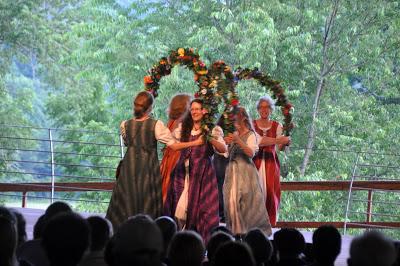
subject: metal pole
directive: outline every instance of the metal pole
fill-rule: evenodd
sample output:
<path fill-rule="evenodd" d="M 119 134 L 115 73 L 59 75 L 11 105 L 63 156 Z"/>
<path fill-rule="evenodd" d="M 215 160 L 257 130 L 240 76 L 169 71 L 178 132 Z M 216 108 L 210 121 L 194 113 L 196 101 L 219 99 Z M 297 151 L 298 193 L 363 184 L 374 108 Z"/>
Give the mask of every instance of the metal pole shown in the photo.
<path fill-rule="evenodd" d="M 53 144 L 52 133 L 51 129 L 48 129 L 49 135 L 50 150 L 51 162 L 51 203 L 55 202 L 54 201 L 54 197 L 55 179 L 55 170 L 54 153 L 54 149 Z"/>
<path fill-rule="evenodd" d="M 353 168 L 351 180 L 348 194 L 348 198 L 347 202 L 345 215 L 344 228 L 344 234 L 346 234 L 347 228 L 347 224 L 349 208 L 350 208 L 351 196 L 353 184 L 355 177 L 356 170 L 360 156 L 360 153 L 357 153 L 357 154 L 354 166 Z"/>

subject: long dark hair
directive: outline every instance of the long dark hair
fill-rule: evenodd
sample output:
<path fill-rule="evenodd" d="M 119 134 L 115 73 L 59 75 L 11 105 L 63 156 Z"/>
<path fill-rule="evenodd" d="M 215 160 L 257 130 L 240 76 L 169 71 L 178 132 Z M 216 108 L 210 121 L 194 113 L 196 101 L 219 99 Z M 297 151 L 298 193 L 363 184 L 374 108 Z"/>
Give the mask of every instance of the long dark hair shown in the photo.
<path fill-rule="evenodd" d="M 188 142 L 190 137 L 191 131 L 193 127 L 194 123 L 191 114 L 190 110 L 189 108 L 189 111 L 186 115 L 182 122 L 182 126 L 181 137 L 180 141 L 183 142 Z M 202 107 L 203 105 L 203 100 L 199 99 L 193 99 L 190 103 L 190 107 L 191 109 L 192 104 L 195 103 L 201 104 Z"/>

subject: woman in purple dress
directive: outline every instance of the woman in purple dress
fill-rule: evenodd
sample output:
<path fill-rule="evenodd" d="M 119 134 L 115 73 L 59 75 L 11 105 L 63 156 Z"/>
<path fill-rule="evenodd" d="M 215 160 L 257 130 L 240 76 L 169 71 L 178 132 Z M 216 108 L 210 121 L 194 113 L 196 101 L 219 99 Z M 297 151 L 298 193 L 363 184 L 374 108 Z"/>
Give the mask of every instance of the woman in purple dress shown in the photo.
<path fill-rule="evenodd" d="M 212 139 L 202 145 L 192 147 L 182 150 L 181 154 L 173 174 L 164 208 L 166 214 L 176 219 L 180 229 L 196 230 L 206 243 L 209 238 L 210 230 L 219 225 L 219 215 L 218 186 L 211 158 L 215 151 L 221 153 L 227 152 L 227 148 L 223 138 L 223 133 L 221 128 L 217 126 L 212 130 Z M 183 121 L 173 133 L 174 137 L 182 142 L 192 141 L 203 137 L 201 129 L 201 124 L 204 114 L 204 110 L 202 107 L 202 99 L 195 99 L 191 102 L 190 111 Z"/>

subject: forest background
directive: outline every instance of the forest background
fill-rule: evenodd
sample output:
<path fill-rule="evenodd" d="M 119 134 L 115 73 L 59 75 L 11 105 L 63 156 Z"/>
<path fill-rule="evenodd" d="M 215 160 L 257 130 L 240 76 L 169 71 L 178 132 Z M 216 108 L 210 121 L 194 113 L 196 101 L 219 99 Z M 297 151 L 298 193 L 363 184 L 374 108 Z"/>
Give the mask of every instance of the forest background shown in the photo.
<path fill-rule="evenodd" d="M 398 134 L 400 130 L 400 7 L 399 1 L 329 0 L 304 0 L 269 1 L 261 0 L 128 1 L 74 0 L 66 1 L 0 0 L 0 170 L 0 182 L 49 182 L 49 176 L 20 174 L 23 172 L 48 172 L 48 166 L 19 164 L 18 160 L 40 160 L 41 154 L 22 155 L 16 149 L 44 145 L 17 138 L 33 138 L 39 134 L 36 129 L 12 127 L 8 125 L 69 129 L 58 133 L 56 137 L 76 141 L 118 144 L 118 127 L 120 122 L 131 117 L 132 97 L 143 88 L 143 78 L 149 69 L 172 50 L 182 47 L 194 47 L 206 64 L 222 59 L 234 69 L 238 67 L 256 67 L 280 81 L 295 108 L 294 119 L 296 126 L 293 132 L 291 149 L 284 154 L 280 153 L 284 181 L 331 180 L 348 180 L 354 175 L 386 179 L 399 179 L 400 160 Z M 348 192 L 283 192 L 280 220 L 291 221 L 343 221 Z M 194 93 L 197 89 L 193 80 L 193 73 L 182 67 L 174 67 L 172 74 L 162 79 L 153 115 L 166 122 L 166 108 L 171 97 L 178 92 Z M 61 156 L 57 158 L 61 166 L 55 171 L 62 174 L 57 181 L 83 181 L 65 176 L 113 176 L 114 169 L 90 169 L 68 165 L 90 164 L 116 167 L 119 158 L 100 157 Z M 105 212 L 110 193 L 59 193 L 76 200 L 75 208 L 82 211 Z M 256 118 L 255 101 L 267 91 L 253 80 L 238 83 L 237 89 L 241 103 Z M 85 154 L 119 154 L 121 150 L 102 146 L 60 145 L 60 150 Z M 374 206 L 376 212 L 393 214 L 385 221 L 399 221 L 400 211 L 388 203 Z M 380 193 L 375 198 L 384 202 L 400 202 L 399 194 Z M 365 211 L 364 203 L 353 203 L 354 210 Z M 388 167 L 360 168 L 362 163 Z M 7 203 L 11 197 L 2 194 L 0 201 Z M 282 121 L 280 111 L 273 113 L 276 119 Z M 88 132 L 111 132 L 112 134 L 93 134 Z M 34 193 L 39 198 L 46 193 Z"/>

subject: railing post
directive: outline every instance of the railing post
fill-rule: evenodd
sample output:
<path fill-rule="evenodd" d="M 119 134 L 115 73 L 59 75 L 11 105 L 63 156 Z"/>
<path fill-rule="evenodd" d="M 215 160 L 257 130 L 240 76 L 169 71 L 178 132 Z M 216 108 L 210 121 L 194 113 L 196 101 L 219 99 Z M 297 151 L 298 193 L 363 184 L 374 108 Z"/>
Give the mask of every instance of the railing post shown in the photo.
<path fill-rule="evenodd" d="M 22 194 L 22 208 L 26 208 L 27 193 L 27 191 L 23 191 Z"/>
<path fill-rule="evenodd" d="M 51 160 L 51 203 L 55 202 L 54 201 L 54 196 L 55 178 L 55 170 L 54 153 L 54 149 L 52 136 L 52 132 L 50 128 L 48 129 L 49 135 L 50 150 Z"/>
<path fill-rule="evenodd" d="M 348 196 L 346 208 L 344 226 L 344 233 L 342 234 L 346 234 L 347 228 L 347 223 L 349 210 L 351 202 L 351 197 L 353 184 L 355 177 L 357 166 L 360 158 L 360 154 L 358 151 L 357 153 L 354 166 L 352 172 L 352 174 L 349 188 L 348 192 Z"/>
<path fill-rule="evenodd" d="M 373 196 L 373 192 L 372 190 L 368 190 L 368 198 L 367 209 L 367 213 L 366 222 L 368 223 L 372 222 L 372 204 Z"/>

